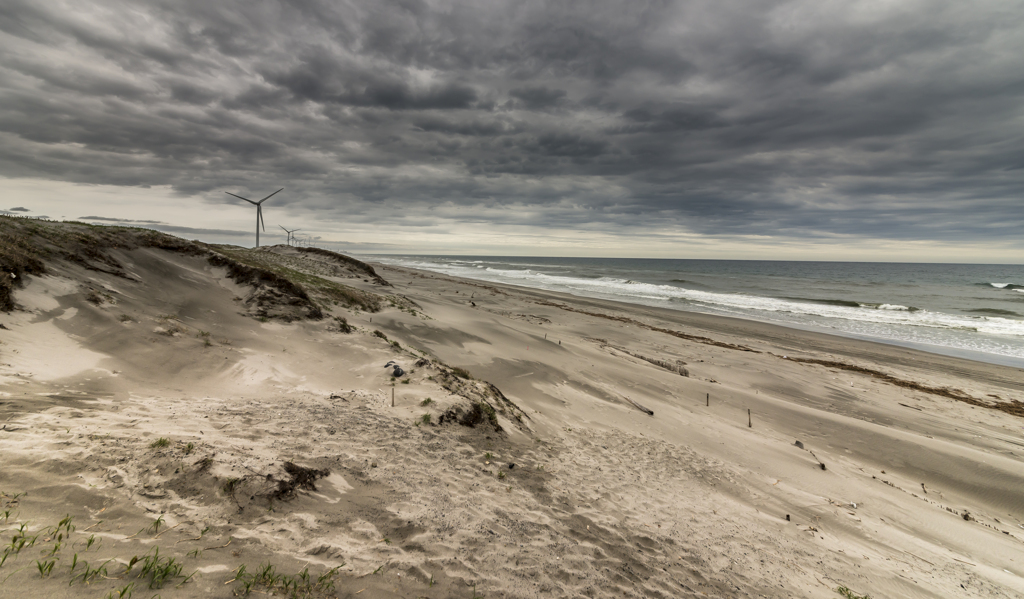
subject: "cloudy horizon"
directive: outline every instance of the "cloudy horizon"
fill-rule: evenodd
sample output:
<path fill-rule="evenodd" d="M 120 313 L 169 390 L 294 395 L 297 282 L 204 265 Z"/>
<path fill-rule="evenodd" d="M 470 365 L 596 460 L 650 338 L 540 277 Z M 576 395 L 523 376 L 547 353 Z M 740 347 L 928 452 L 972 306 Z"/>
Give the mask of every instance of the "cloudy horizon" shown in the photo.
<path fill-rule="evenodd" d="M 990 262 L 1024 263 L 1024 4 L 1017 2 L 465 2 L 189 2 L 97 0 L 88 4 L 11 0 L 0 11 L 0 175 L 7 199 L 0 212 L 143 226 L 209 241 L 252 244 L 254 212 L 224 191 L 258 199 L 283 186 L 286 190 L 266 203 L 267 242 L 284 241 L 280 226 L 300 229 L 323 245 L 367 253 L 531 255 Z"/>

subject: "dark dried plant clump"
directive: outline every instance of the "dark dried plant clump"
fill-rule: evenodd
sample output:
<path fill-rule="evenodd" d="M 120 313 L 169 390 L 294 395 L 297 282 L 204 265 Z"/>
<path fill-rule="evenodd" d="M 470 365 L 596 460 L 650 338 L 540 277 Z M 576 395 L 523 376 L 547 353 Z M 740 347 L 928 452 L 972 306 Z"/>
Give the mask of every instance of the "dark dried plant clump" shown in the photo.
<path fill-rule="evenodd" d="M 315 481 L 330 475 L 329 469 L 317 469 L 300 466 L 291 462 L 285 462 L 283 468 L 291 478 L 277 481 L 277 491 L 272 495 L 274 499 L 282 500 L 294 497 L 296 489 L 300 489 L 316 491 Z"/>
<path fill-rule="evenodd" d="M 337 323 L 338 331 L 342 333 L 348 334 L 354 331 L 355 329 L 347 320 L 345 317 L 335 316 L 334 319 Z"/>

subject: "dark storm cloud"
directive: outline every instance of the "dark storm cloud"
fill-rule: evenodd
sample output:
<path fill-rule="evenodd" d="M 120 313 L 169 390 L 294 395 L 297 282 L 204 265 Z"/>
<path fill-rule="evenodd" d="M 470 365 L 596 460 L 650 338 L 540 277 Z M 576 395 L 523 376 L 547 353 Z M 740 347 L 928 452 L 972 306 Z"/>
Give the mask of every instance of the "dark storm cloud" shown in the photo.
<path fill-rule="evenodd" d="M 447 3 L 411 0 L 362 3 L 319 0 L 232 2 L 98 0 L 68 9 L 54 2 L 10 0 L 0 13 L 0 175 L 119 185 L 166 185 L 222 203 L 225 188 L 243 194 L 288 187 L 275 202 L 296 214 L 357 222 L 443 227 L 457 220 L 642 233 L 659 227 L 715 235 L 772 235 L 801 238 L 861 237 L 1016 242 L 1024 217 L 1024 135 L 1021 110 L 1024 100 L 1024 9 L 1012 2 L 845 3 L 716 1 Z"/>
<path fill-rule="evenodd" d="M 556 106 L 563 102 L 567 94 L 564 90 L 547 88 L 539 85 L 539 87 L 532 87 L 516 88 L 509 91 L 510 96 L 521 101 L 523 108 L 530 110 L 536 110 Z"/>

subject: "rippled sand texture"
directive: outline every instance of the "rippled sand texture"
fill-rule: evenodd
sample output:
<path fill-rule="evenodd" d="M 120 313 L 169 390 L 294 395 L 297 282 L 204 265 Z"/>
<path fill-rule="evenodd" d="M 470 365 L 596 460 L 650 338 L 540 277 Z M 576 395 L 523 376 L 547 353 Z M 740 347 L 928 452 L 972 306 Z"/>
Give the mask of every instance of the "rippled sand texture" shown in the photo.
<path fill-rule="evenodd" d="M 0 539 L 26 539 L 0 566 L 0 597 L 106 597 L 134 584 L 135 597 L 224 597 L 298 590 L 310 597 L 836 597 L 839 586 L 875 597 L 1016 597 L 1024 594 L 1024 418 L 1012 411 L 1024 384 L 1020 370 L 724 318 L 646 308 L 488 284 L 395 267 L 376 267 L 389 286 L 358 273 L 323 270 L 318 275 L 382 299 L 377 313 L 317 299 L 325 318 L 282 318 L 287 302 L 262 317 L 247 302 L 254 289 L 204 257 L 141 247 L 116 254 L 130 279 L 58 261 L 13 294 L 21 309 L 0 315 Z M 320 263 L 289 248 L 266 248 L 261 259 L 311 273 Z M 154 556 L 183 568 L 162 581 L 132 557 Z M 397 361 L 409 374 L 392 381 L 388 361 Z M 334 316 L 343 316 L 355 330 L 346 334 Z"/>

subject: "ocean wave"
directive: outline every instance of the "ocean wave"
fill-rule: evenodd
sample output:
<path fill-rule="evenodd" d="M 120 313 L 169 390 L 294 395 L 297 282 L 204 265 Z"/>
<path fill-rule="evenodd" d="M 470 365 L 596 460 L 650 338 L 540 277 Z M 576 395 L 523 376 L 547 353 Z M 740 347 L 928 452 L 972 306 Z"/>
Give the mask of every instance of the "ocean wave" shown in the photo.
<path fill-rule="evenodd" d="M 906 306 L 895 304 L 880 304 L 876 306 L 871 306 L 881 310 L 906 311 L 911 312 L 915 312 L 921 309 L 913 306 Z"/>
<path fill-rule="evenodd" d="M 989 308 L 982 308 L 978 309 L 967 310 L 970 312 L 975 313 L 986 314 L 991 315 L 1004 316 L 1021 317 L 1021 314 L 1010 310 Z"/>
<path fill-rule="evenodd" d="M 434 262 L 398 260 L 405 266 L 421 268 L 455 276 L 464 276 L 585 296 L 652 305 L 669 305 L 685 303 L 688 309 L 770 320 L 781 318 L 796 322 L 804 322 L 854 331 L 881 331 L 907 327 L 919 330 L 976 331 L 990 335 L 1024 337 L 1024 321 L 992 315 L 967 316 L 933 311 L 895 303 L 870 303 L 836 299 L 816 300 L 797 298 L 781 298 L 740 293 L 728 293 L 643 282 L 624 278 L 555 275 L 524 269 L 506 269 L 490 266 L 483 270 Z"/>
<path fill-rule="evenodd" d="M 854 308 L 863 307 L 861 303 L 849 300 L 831 299 L 803 298 L 801 297 L 786 297 L 785 299 L 801 302 L 808 302 L 839 306 L 852 307 Z"/>
<path fill-rule="evenodd" d="M 1019 291 L 1024 291 L 1024 285 L 1017 284 L 1013 283 L 998 283 L 990 282 L 988 283 L 984 283 L 978 284 L 984 286 L 988 286 L 999 289 L 1003 289 Z"/>

